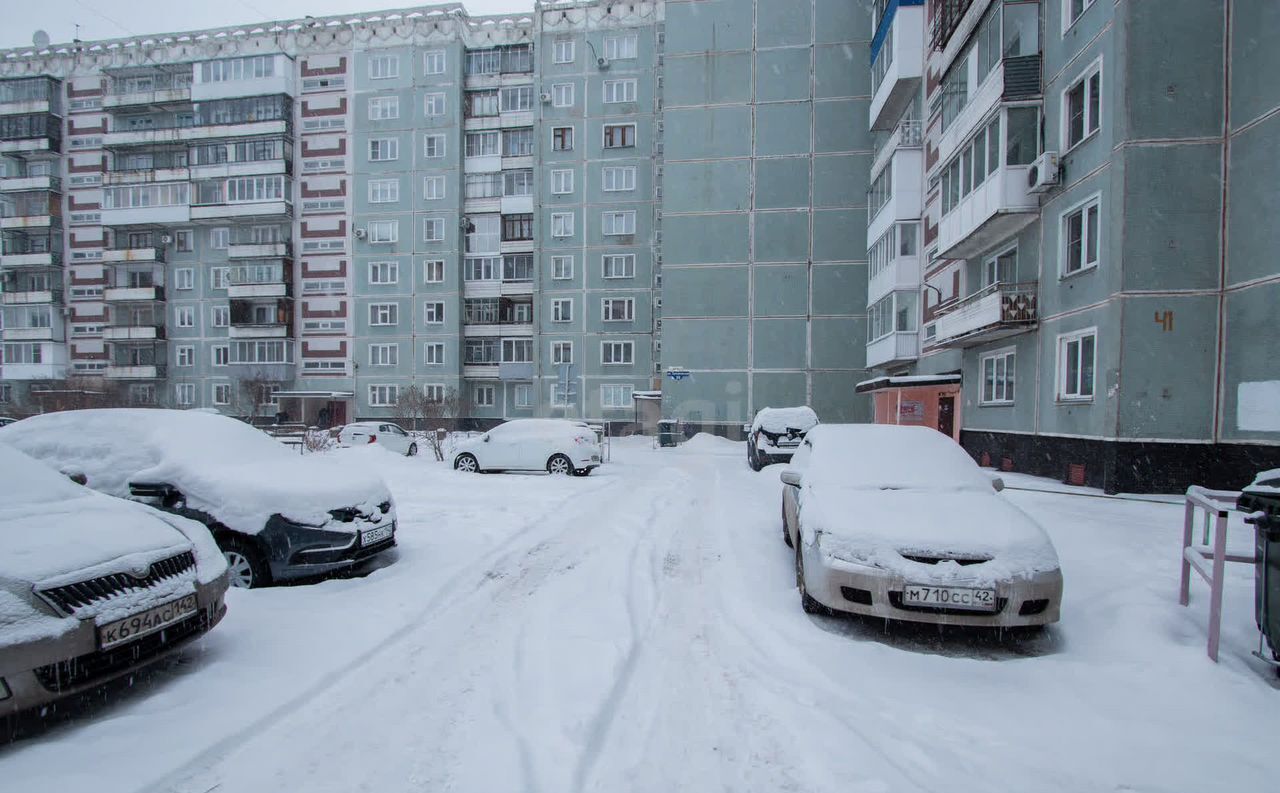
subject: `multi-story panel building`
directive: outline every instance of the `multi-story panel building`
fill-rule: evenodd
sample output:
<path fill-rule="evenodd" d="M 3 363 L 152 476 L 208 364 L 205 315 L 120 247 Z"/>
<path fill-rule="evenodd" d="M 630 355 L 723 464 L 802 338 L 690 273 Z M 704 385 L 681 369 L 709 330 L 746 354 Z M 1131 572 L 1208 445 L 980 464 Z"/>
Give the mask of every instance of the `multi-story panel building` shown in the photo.
<path fill-rule="evenodd" d="M 868 220 L 874 237 L 892 221 L 911 223 L 915 195 L 923 195 L 918 261 L 898 237 L 895 248 L 872 241 L 870 362 L 881 376 L 858 387 L 875 395 L 877 421 L 929 423 L 953 434 L 983 461 L 1120 490 L 1180 488 L 1192 481 L 1238 487 L 1257 469 L 1280 465 L 1280 363 L 1267 308 L 1280 304 L 1280 268 L 1268 253 L 1278 240 L 1275 225 L 1260 221 L 1257 208 L 1274 202 L 1274 161 L 1260 153 L 1280 144 L 1280 89 L 1261 76 L 1276 60 L 1256 43 L 1280 34 L 1280 17 L 1270 4 L 1246 2 L 1103 3 L 1090 0 L 932 0 L 928 3 L 877 2 L 878 49 L 870 65 L 887 99 L 869 117 L 872 128 L 896 131 L 873 167 L 873 201 L 887 206 Z M 923 172 L 911 167 L 904 186 L 897 162 L 919 157 L 904 145 L 913 106 L 923 107 Z M 913 202 L 899 210 L 905 188 Z"/>

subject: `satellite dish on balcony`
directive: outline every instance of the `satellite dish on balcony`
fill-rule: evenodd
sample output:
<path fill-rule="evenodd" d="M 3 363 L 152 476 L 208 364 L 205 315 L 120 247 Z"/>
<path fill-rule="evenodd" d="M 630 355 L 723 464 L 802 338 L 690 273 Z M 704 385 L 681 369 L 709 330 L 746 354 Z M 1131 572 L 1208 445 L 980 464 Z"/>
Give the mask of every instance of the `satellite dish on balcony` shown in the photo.
<path fill-rule="evenodd" d="M 36 30 L 32 36 L 32 42 L 35 47 L 43 49 L 50 44 L 50 38 L 48 33 L 43 30 Z"/>

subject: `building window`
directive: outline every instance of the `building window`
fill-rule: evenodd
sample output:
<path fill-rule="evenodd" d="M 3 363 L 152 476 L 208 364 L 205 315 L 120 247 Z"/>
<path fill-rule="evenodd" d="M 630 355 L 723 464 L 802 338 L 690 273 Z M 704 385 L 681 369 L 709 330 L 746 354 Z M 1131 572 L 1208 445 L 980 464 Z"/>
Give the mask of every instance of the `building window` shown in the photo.
<path fill-rule="evenodd" d="M 553 280 L 568 280 L 573 278 L 574 260 L 572 256 L 553 256 L 551 261 L 552 263 L 552 276 Z"/>
<path fill-rule="evenodd" d="M 498 251 L 500 247 L 501 233 L 501 215 L 479 215 L 469 217 L 467 227 L 465 241 L 465 250 L 469 253 L 485 253 Z"/>
<path fill-rule="evenodd" d="M 502 154 L 506 157 L 524 157 L 532 155 L 534 138 L 532 128 L 505 129 L 502 136 L 503 146 Z"/>
<path fill-rule="evenodd" d="M 552 132 L 553 151 L 569 151 L 573 150 L 573 127 L 569 126 L 563 127 L 553 127 Z"/>
<path fill-rule="evenodd" d="M 190 268 L 181 268 L 174 271 L 174 287 L 178 290 L 191 290 L 194 286 L 194 271 Z"/>
<path fill-rule="evenodd" d="M 500 133 L 496 131 L 482 131 L 480 132 L 467 132 L 465 139 L 465 157 L 497 156 L 500 151 Z"/>
<path fill-rule="evenodd" d="M 569 365 L 573 363 L 573 342 L 569 341 L 554 341 L 551 346 L 552 356 L 552 363 L 555 365 Z"/>
<path fill-rule="evenodd" d="M 985 405 L 1012 404 L 1014 400 L 1015 366 L 1015 352 L 1010 349 L 980 358 L 980 365 L 983 377 L 981 403 Z"/>
<path fill-rule="evenodd" d="M 1091 329 L 1059 336 L 1058 341 L 1057 394 L 1060 401 L 1087 401 L 1092 399 L 1095 389 L 1096 329 Z"/>
<path fill-rule="evenodd" d="M 193 251 L 193 232 L 190 230 L 180 230 L 175 232 L 174 236 L 175 248 L 176 252 L 189 252 Z"/>
<path fill-rule="evenodd" d="M 553 407 L 570 407 L 573 403 L 572 385 L 568 385 L 559 383 L 552 383 L 550 386 L 550 405 Z"/>
<path fill-rule="evenodd" d="M 424 179 L 424 200 L 439 200 L 445 198 L 446 188 L 445 176 L 426 176 Z"/>
<path fill-rule="evenodd" d="M 423 389 L 424 396 L 427 401 L 437 403 L 443 402 L 445 397 L 445 388 L 443 384 L 424 384 Z"/>
<path fill-rule="evenodd" d="M 399 179 L 378 179 L 368 182 L 368 203 L 391 203 L 399 201 Z"/>
<path fill-rule="evenodd" d="M 384 79 L 395 78 L 399 76 L 399 58 L 395 55 L 378 55 L 370 57 L 368 62 L 370 79 Z"/>
<path fill-rule="evenodd" d="M 528 384 L 518 384 L 514 386 L 513 397 L 513 407 L 523 409 L 533 407 L 532 386 Z"/>
<path fill-rule="evenodd" d="M 523 196 L 530 196 L 533 192 L 533 174 L 532 169 L 520 169 L 503 171 L 503 195 L 508 197 Z"/>
<path fill-rule="evenodd" d="M 487 90 L 469 91 L 465 94 L 465 115 L 470 118 L 497 116 L 499 112 L 499 92 L 494 89 L 485 89 Z"/>
<path fill-rule="evenodd" d="M 1094 196 L 1081 205 L 1070 210 L 1062 216 L 1061 224 L 1062 246 L 1062 261 L 1061 274 L 1065 276 L 1098 266 L 1099 261 L 1100 233 L 1099 221 L 1100 209 L 1100 196 Z"/>
<path fill-rule="evenodd" d="M 369 348 L 369 357 L 371 366 L 394 366 L 398 365 L 398 344 L 372 344 Z"/>
<path fill-rule="evenodd" d="M 638 35 L 633 33 L 606 36 L 604 43 L 604 57 L 609 60 L 624 60 L 637 58 L 638 52 Z"/>
<path fill-rule="evenodd" d="M 194 328 L 194 309 L 190 306 L 183 306 L 175 308 L 175 323 L 178 328 Z"/>
<path fill-rule="evenodd" d="M 572 322 L 572 299 L 565 298 L 552 300 L 552 322 Z"/>
<path fill-rule="evenodd" d="M 425 324 L 443 324 L 445 316 L 445 306 L 444 302 L 438 301 L 429 301 L 424 303 L 424 311 L 423 315 Z"/>
<path fill-rule="evenodd" d="M 571 213 L 552 213 L 551 218 L 551 233 L 553 237 L 564 238 L 572 237 L 574 233 L 574 215 Z"/>
<path fill-rule="evenodd" d="M 574 91 L 575 87 L 573 83 L 557 83 L 552 85 L 552 107 L 563 108 L 573 107 L 574 103 Z"/>
<path fill-rule="evenodd" d="M 632 321 L 634 317 L 634 298 L 606 298 L 602 301 L 602 321 Z"/>
<path fill-rule="evenodd" d="M 194 347 L 189 345 L 185 345 L 176 347 L 175 354 L 176 366 L 181 367 L 190 367 L 194 365 Z"/>
<path fill-rule="evenodd" d="M 369 305 L 369 324 L 372 326 L 393 326 L 398 324 L 398 304 L 394 303 L 373 303 Z"/>
<path fill-rule="evenodd" d="M 393 161 L 398 159 L 398 139 L 394 138 L 378 138 L 369 140 L 369 161 Z"/>
<path fill-rule="evenodd" d="M 424 157 L 429 158 L 444 158 L 446 149 L 446 136 L 443 134 L 429 134 L 424 137 Z"/>
<path fill-rule="evenodd" d="M 605 279 L 633 278 L 635 274 L 635 254 L 607 254 L 602 257 L 602 274 Z"/>
<path fill-rule="evenodd" d="M 394 284 L 398 283 L 398 262 L 394 261 L 374 261 L 369 263 L 369 284 Z"/>
<path fill-rule="evenodd" d="M 216 305 L 211 307 L 211 326 L 217 328 L 225 328 L 229 326 L 230 312 L 229 306 L 225 305 Z"/>
<path fill-rule="evenodd" d="M 1013 247 L 988 259 L 984 262 L 982 287 L 986 288 L 998 283 L 1009 284 L 1014 283 L 1016 279 L 1017 247 Z"/>
<path fill-rule="evenodd" d="M 433 75 L 444 74 L 446 70 L 446 53 L 442 50 L 432 50 L 424 53 L 424 73 L 427 75 Z"/>
<path fill-rule="evenodd" d="M 428 117 L 435 117 L 445 115 L 445 93 L 429 93 L 425 95 L 424 104 L 424 115 Z"/>
<path fill-rule="evenodd" d="M 1064 137 L 1068 151 L 1098 131 L 1100 122 L 1101 61 L 1094 63 L 1080 78 L 1063 92 L 1063 111 Z"/>
<path fill-rule="evenodd" d="M 369 405 L 372 407 L 390 407 L 395 405 L 398 401 L 398 385 L 369 385 Z"/>
<path fill-rule="evenodd" d="M 607 104 L 636 102 L 638 81 L 633 78 L 627 79 L 603 80 L 603 101 Z"/>
<path fill-rule="evenodd" d="M 628 384 L 602 384 L 600 389 L 601 403 L 602 409 L 623 409 L 632 407 L 633 386 Z"/>
<path fill-rule="evenodd" d="M 502 260 L 498 257 L 468 257 L 464 263 L 464 279 L 469 282 L 484 281 L 493 281 L 500 280 L 501 273 L 500 268 Z"/>
<path fill-rule="evenodd" d="M 880 210 L 892 198 L 892 178 L 893 168 L 890 166 L 882 168 L 881 172 L 874 178 L 868 191 L 868 216 L 874 218 Z"/>
<path fill-rule="evenodd" d="M 574 190 L 574 171 L 570 169 L 555 169 L 551 171 L 552 181 L 552 190 L 553 194 L 572 194 Z"/>
<path fill-rule="evenodd" d="M 225 227 L 218 227 L 209 230 L 209 240 L 210 248 L 216 250 L 225 250 L 228 248 L 230 229 Z"/>
<path fill-rule="evenodd" d="M 607 166 L 602 169 L 602 189 L 607 192 L 626 191 L 633 191 L 636 186 L 636 178 L 637 170 L 635 166 Z"/>
<path fill-rule="evenodd" d="M 532 362 L 532 339 L 503 339 L 501 343 L 501 363 L 525 363 Z"/>
<path fill-rule="evenodd" d="M 423 238 L 424 242 L 440 242 L 444 240 L 445 236 L 445 232 L 444 228 L 445 222 L 443 218 L 425 218 L 423 228 Z"/>
<path fill-rule="evenodd" d="M 393 120 L 399 118 L 399 97 L 395 96 L 371 97 L 368 102 L 368 119 L 372 121 L 383 120 Z"/>
<path fill-rule="evenodd" d="M 554 43 L 553 58 L 553 62 L 557 64 L 565 64 L 574 62 L 575 58 L 575 42 L 570 39 L 557 39 Z"/>
<path fill-rule="evenodd" d="M 521 241 L 533 239 L 533 214 L 502 215 L 502 241 Z"/>
<path fill-rule="evenodd" d="M 212 349 L 213 366 L 218 367 L 224 367 L 228 365 L 229 359 L 229 346 L 225 345 L 214 345 Z"/>
<path fill-rule="evenodd" d="M 630 148 L 636 146 L 636 124 L 605 124 L 603 128 L 603 148 Z"/>
<path fill-rule="evenodd" d="M 495 403 L 495 399 L 496 389 L 492 386 L 484 385 L 486 386 L 473 386 L 473 404 L 477 407 L 492 407 Z"/>
<path fill-rule="evenodd" d="M 230 267 L 215 267 L 210 269 L 210 288 L 216 290 L 224 290 L 228 287 Z"/>
<path fill-rule="evenodd" d="M 514 86 L 500 89 L 500 110 L 504 113 L 528 111 L 532 109 L 533 99 L 532 86 Z"/>
<path fill-rule="evenodd" d="M 601 363 L 607 365 L 631 365 L 634 361 L 634 341 L 608 341 L 601 344 Z"/>
<path fill-rule="evenodd" d="M 224 406 L 230 404 L 230 396 L 231 386 L 227 383 L 216 383 L 212 385 L 212 401 L 214 405 Z"/>
<path fill-rule="evenodd" d="M 1063 34 L 1083 15 L 1085 11 L 1093 5 L 1094 0 L 1063 0 Z"/>
<path fill-rule="evenodd" d="M 634 210 L 627 211 L 609 211 L 602 213 L 602 234 L 608 236 L 635 235 L 636 215 Z"/>
<path fill-rule="evenodd" d="M 393 220 L 385 221 L 370 221 L 368 227 L 368 238 L 370 243 L 394 243 L 398 241 L 398 222 Z"/>
<path fill-rule="evenodd" d="M 424 363 L 427 365 L 443 365 L 445 361 L 445 344 L 442 342 L 432 342 L 424 345 Z"/>
<path fill-rule="evenodd" d="M 492 365 L 498 363 L 498 339 L 492 338 L 473 338 L 465 340 L 464 349 L 464 364 L 473 365 Z"/>
<path fill-rule="evenodd" d="M 423 260 L 424 283 L 431 284 L 444 282 L 444 260 L 434 259 L 432 260 Z"/>

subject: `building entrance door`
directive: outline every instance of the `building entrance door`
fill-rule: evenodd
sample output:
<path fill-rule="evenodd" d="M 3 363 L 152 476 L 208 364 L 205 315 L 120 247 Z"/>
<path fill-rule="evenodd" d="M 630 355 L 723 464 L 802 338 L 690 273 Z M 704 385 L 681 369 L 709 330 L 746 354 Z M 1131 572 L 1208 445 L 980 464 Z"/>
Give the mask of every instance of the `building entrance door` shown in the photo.
<path fill-rule="evenodd" d="M 954 396 L 949 395 L 947 396 L 939 396 L 938 401 L 938 418 L 937 429 L 944 434 L 954 438 L 954 420 L 955 400 Z"/>

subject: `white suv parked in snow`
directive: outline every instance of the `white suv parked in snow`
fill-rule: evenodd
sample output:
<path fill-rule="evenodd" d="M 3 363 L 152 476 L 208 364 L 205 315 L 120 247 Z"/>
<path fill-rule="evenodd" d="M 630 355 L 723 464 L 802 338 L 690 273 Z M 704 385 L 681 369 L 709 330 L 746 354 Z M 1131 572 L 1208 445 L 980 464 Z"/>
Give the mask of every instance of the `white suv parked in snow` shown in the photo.
<path fill-rule="evenodd" d="M 506 422 L 483 434 L 458 445 L 454 459 L 454 469 L 468 472 L 517 471 L 546 471 L 552 474 L 571 474 L 584 477 L 601 464 L 601 447 L 595 432 L 584 423 L 559 419 L 520 419 Z"/>

